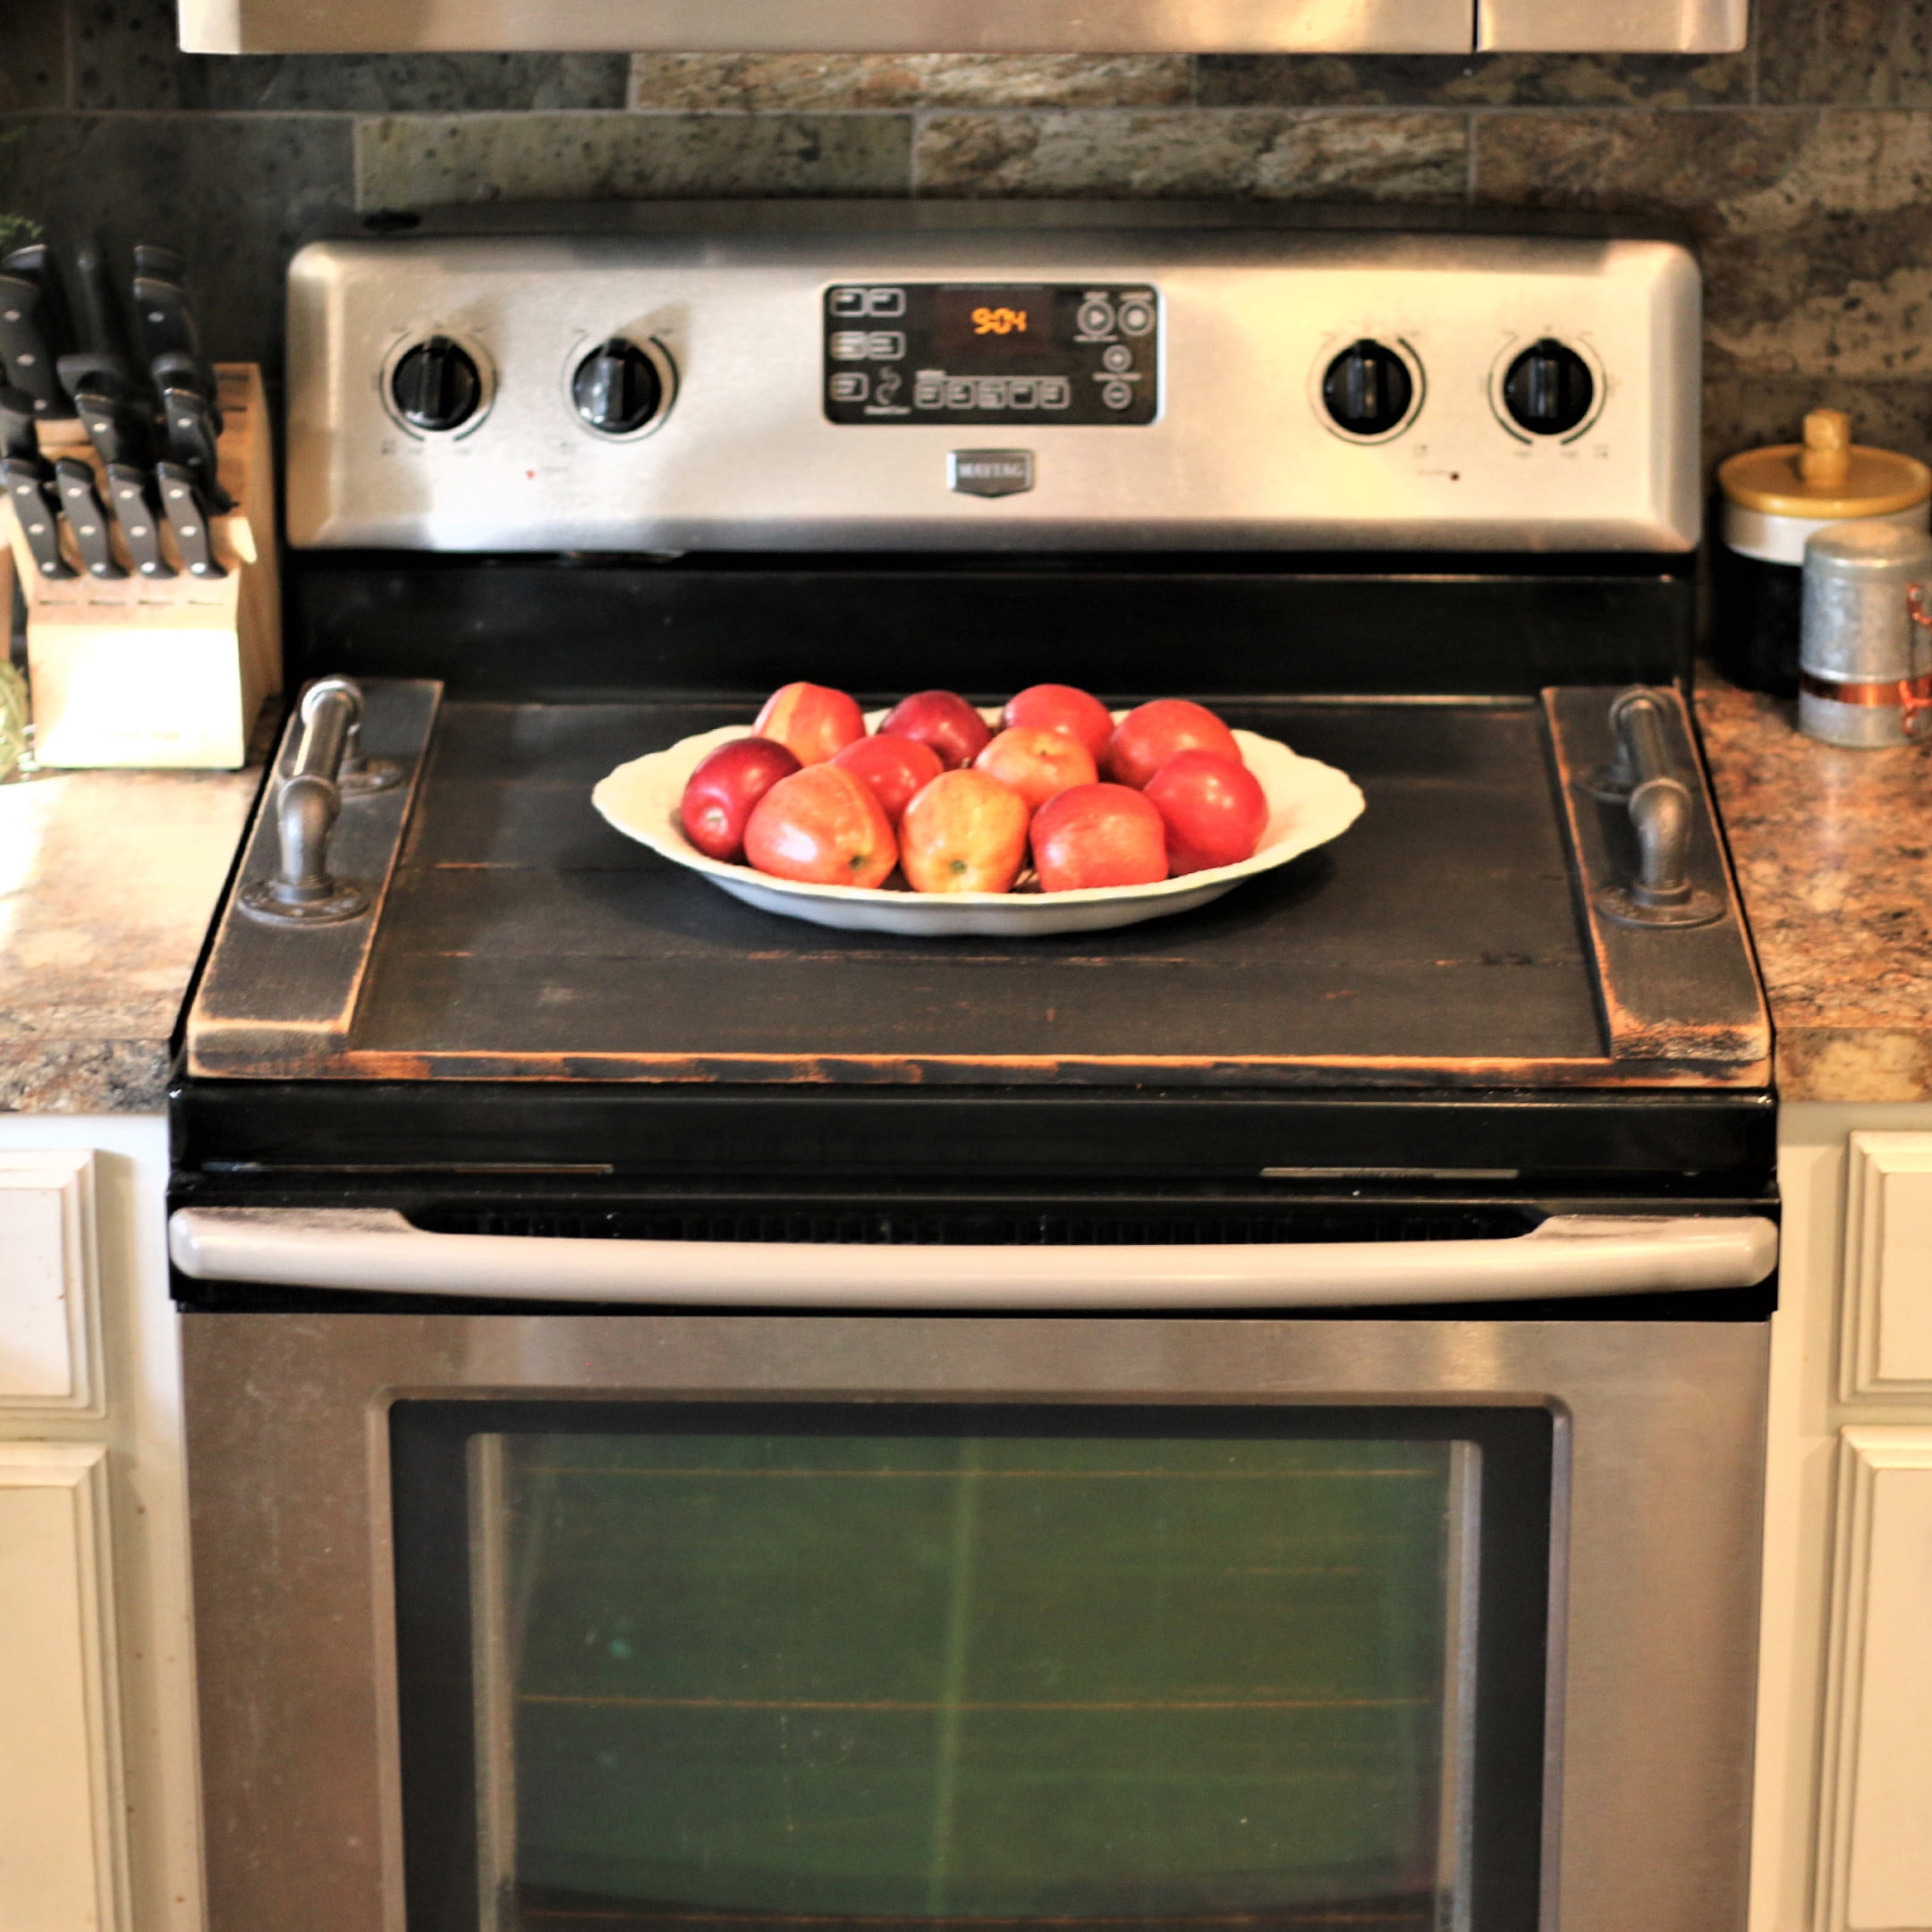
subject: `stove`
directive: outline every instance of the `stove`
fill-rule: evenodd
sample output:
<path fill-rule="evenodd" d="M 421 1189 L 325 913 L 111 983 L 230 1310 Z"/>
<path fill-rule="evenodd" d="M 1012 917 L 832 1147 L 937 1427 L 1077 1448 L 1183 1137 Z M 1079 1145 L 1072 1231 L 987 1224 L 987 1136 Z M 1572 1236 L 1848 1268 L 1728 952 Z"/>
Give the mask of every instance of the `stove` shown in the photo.
<path fill-rule="evenodd" d="M 175 1089 L 172 1249 L 187 1335 L 215 1924 L 447 1932 L 718 1919 L 738 1928 L 1373 1923 L 1497 1932 L 1741 1927 L 1754 1542 L 1776 1243 L 1769 1024 L 1690 714 L 1699 508 L 1697 267 L 1663 241 L 1249 208 L 693 206 L 453 213 L 314 242 L 291 270 L 290 633 L 302 686 L 191 1005 Z M 1422 1515 L 1449 1539 L 1348 1618 L 1428 1633 L 1410 1690 L 1366 1663 L 1358 1695 L 1234 1661 L 1224 1692 L 1109 1595 L 1095 1638 L 1147 1660 L 1139 1688 L 967 1695 L 963 1624 L 932 1637 L 942 1766 L 910 1745 L 900 1773 L 939 1807 L 918 1830 L 784 1741 L 664 1731 L 667 1712 L 785 1710 L 863 1761 L 901 1691 L 823 1658 L 753 1691 L 796 1603 L 884 1657 L 898 1640 L 828 1581 L 913 1532 L 818 1507 L 770 1521 L 703 1489 L 768 1630 L 644 1685 L 583 1569 L 536 1635 L 568 1528 L 555 1484 L 590 1482 L 618 1546 L 656 1518 L 624 1484 L 867 1470 L 917 1486 L 939 1467 L 1165 1482 L 1251 1454 L 1359 1476 L 1379 1457 L 1444 1488 Z M 1123 704 L 1181 694 L 1350 775 L 1367 807 L 1344 835 L 1191 911 L 1107 932 L 946 940 L 832 931 L 742 904 L 605 824 L 589 792 L 617 764 L 751 716 L 767 691 L 801 677 L 880 703 L 936 686 L 985 705 L 1050 680 Z M 1065 1844 L 1029 1845 L 959 1739 L 1097 1711 L 1401 1709 L 1427 1713 L 1401 1751 L 1375 1725 L 1203 1740 L 1200 1836 L 1183 1848 L 1114 1808 L 1115 1748 L 1063 1734 Z M 1216 1575 L 1368 1575 L 1341 1560 L 1253 1569 L 1300 1518 L 1173 1561 Z M 1041 1598 L 1012 1626 L 1038 1682 L 1082 1682 Z M 671 1557 L 655 1529 L 618 1593 L 657 1603 Z M 601 1647 L 596 1671 L 531 1661 L 577 1619 Z M 1292 1581 L 1263 1620 L 1328 1615 Z M 979 1530 L 948 1529 L 958 1590 Z M 1347 1536 L 1397 1535 L 1336 1501 Z M 1241 1850 L 1253 1805 L 1281 1826 Z"/>

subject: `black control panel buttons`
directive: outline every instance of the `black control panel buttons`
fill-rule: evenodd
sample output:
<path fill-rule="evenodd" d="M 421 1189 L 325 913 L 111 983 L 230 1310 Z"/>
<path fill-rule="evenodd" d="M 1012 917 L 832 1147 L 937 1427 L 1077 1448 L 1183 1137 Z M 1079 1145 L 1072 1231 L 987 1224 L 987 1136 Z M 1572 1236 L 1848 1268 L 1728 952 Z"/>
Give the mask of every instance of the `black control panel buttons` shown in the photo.
<path fill-rule="evenodd" d="M 1143 285 L 1102 288 L 1059 284 L 961 282 L 884 285 L 849 284 L 826 289 L 821 316 L 823 406 L 828 420 L 842 425 L 922 424 L 968 427 L 1049 422 L 1145 427 L 1159 417 L 1160 317 L 1157 290 Z"/>
<path fill-rule="evenodd" d="M 656 360 L 640 344 L 619 336 L 604 341 L 578 364 L 571 382 L 572 399 L 579 417 L 591 428 L 609 436 L 625 436 L 640 429 L 659 414 L 665 400 L 665 379 Z"/>
<path fill-rule="evenodd" d="M 461 427 L 475 415 L 483 399 L 482 376 L 475 359 L 447 335 L 433 335 L 407 351 L 396 362 L 390 378 L 391 396 L 398 414 L 410 426 L 428 432 L 446 432 Z"/>
<path fill-rule="evenodd" d="M 1418 399 L 1418 386 L 1407 360 L 1394 348 L 1369 337 L 1355 341 L 1329 361 L 1320 383 L 1322 402 L 1332 423 L 1348 436 L 1368 439 L 1385 437 L 1401 427 L 1411 415 Z"/>
<path fill-rule="evenodd" d="M 1577 351 L 1555 339 L 1544 336 L 1513 359 L 1502 380 L 1502 399 L 1510 419 L 1521 429 L 1538 436 L 1561 436 L 1586 423 L 1597 399 L 1597 383 L 1589 366 Z"/>
<path fill-rule="evenodd" d="M 1114 335 L 1116 326 L 1116 314 L 1114 305 L 1103 297 L 1090 296 L 1080 305 L 1076 318 L 1078 330 L 1082 336 L 1101 337 Z"/>

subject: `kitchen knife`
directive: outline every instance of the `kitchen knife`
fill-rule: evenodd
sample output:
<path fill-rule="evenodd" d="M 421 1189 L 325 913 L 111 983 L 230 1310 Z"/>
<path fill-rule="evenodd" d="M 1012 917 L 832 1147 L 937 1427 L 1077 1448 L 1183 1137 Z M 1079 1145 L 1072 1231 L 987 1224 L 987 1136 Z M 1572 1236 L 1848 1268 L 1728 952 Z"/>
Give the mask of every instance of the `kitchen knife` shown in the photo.
<path fill-rule="evenodd" d="M 194 389 L 169 385 L 161 391 L 170 454 L 175 463 L 190 471 L 200 494 L 218 511 L 232 509 L 233 500 L 218 482 L 217 434 L 208 399 Z"/>
<path fill-rule="evenodd" d="M 33 397 L 24 392 L 12 387 L 0 387 L 0 456 L 37 462 L 40 456 L 35 427 L 36 412 Z"/>
<path fill-rule="evenodd" d="M 168 523 L 191 575 L 209 579 L 225 577 L 226 571 L 214 556 L 208 525 L 208 512 L 192 471 L 178 462 L 163 462 L 156 469 Z"/>
<path fill-rule="evenodd" d="M 37 283 L 40 291 L 39 320 L 43 334 L 55 353 L 75 342 L 74 333 L 57 260 L 51 247 L 47 242 L 36 242 L 13 250 L 0 258 L 0 274 L 16 275 Z"/>
<path fill-rule="evenodd" d="M 72 579 L 78 574 L 63 555 L 58 538 L 58 504 L 46 478 L 46 467 L 38 462 L 9 456 L 0 460 L 0 475 L 16 518 L 40 574 L 49 580 Z"/>
<path fill-rule="evenodd" d="M 185 283 L 186 259 L 180 252 L 162 245 L 136 243 L 131 250 L 137 275 L 151 276 L 180 284 Z"/>
<path fill-rule="evenodd" d="M 80 388 L 73 401 L 91 444 L 106 464 L 125 463 L 146 465 L 154 458 L 152 424 L 145 407 L 104 383 L 99 376 Z"/>
<path fill-rule="evenodd" d="M 199 356 L 199 331 L 183 288 L 177 283 L 153 276 L 137 275 L 132 284 L 133 316 L 140 361 L 150 366 L 157 357 L 176 353 Z"/>
<path fill-rule="evenodd" d="M 56 368 L 60 384 L 68 398 L 76 397 L 82 390 L 91 388 L 119 396 L 130 394 L 131 387 L 128 363 L 123 356 L 86 348 L 64 354 L 57 359 Z"/>
<path fill-rule="evenodd" d="M 159 539 L 161 512 L 153 479 L 146 470 L 133 464 L 109 464 L 107 477 L 114 513 L 139 575 L 151 579 L 172 578 L 177 574 L 164 555 Z"/>
<path fill-rule="evenodd" d="M 32 397 L 37 413 L 46 419 L 64 419 L 72 414 L 58 382 L 55 352 L 45 322 L 42 285 L 32 278 L 16 274 L 0 273 L 0 363 L 10 385 Z"/>
<path fill-rule="evenodd" d="M 114 556 L 107 514 L 100 500 L 92 467 L 81 459 L 63 457 L 55 462 L 55 486 L 86 573 L 97 580 L 116 580 L 125 578 L 127 572 Z"/>
<path fill-rule="evenodd" d="M 195 391 L 207 400 L 214 429 L 218 436 L 224 423 L 219 403 L 219 383 L 214 368 L 198 353 L 173 351 L 156 357 L 149 369 L 157 393 L 170 387 L 184 387 Z"/>
<path fill-rule="evenodd" d="M 82 348 L 127 361 L 127 336 L 113 285 L 113 277 L 97 241 L 89 238 L 75 250 L 77 333 Z"/>

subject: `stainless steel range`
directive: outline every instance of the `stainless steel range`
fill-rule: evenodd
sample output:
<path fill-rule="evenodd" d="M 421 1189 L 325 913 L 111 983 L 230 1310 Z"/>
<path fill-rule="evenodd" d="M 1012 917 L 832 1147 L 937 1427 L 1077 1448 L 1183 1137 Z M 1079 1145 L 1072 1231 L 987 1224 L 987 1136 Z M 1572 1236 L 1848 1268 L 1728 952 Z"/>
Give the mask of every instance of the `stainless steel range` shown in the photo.
<path fill-rule="evenodd" d="M 1446 1932 L 1701 1932 L 1741 1924 L 1763 1381 L 1776 1248 L 1767 1020 L 1688 710 L 1697 515 L 1698 275 L 1679 249 L 1648 240 L 1301 226 L 1257 209 L 818 208 L 498 212 L 314 244 L 292 271 L 291 628 L 308 678 L 196 994 L 176 1094 L 174 1253 L 186 1331 L 212 1911 L 216 1931 L 608 1928 L 1419 1927 Z M 1352 775 L 1368 809 L 1341 839 L 1171 919 L 1051 938 L 939 939 L 826 931 L 738 902 L 599 820 L 589 792 L 614 765 L 751 713 L 795 677 L 881 701 L 936 685 L 986 704 L 1046 679 L 1123 702 L 1180 692 Z"/>

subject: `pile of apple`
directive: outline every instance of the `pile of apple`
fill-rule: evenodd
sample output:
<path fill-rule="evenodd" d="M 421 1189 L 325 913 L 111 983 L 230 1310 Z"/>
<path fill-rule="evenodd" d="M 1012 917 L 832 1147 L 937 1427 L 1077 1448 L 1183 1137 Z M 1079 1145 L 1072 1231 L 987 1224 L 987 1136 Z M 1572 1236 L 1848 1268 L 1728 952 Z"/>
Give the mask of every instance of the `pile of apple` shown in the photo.
<path fill-rule="evenodd" d="M 1206 707 L 1181 699 L 1158 699 L 1132 709 L 1117 724 L 1099 699 L 1069 685 L 1035 684 L 1006 703 L 997 733 L 957 693 L 928 690 L 902 699 L 869 735 L 859 704 L 843 691 L 797 682 L 772 694 L 750 736 L 724 744 L 699 762 L 682 793 L 679 819 L 699 852 L 792 881 L 881 888 L 898 868 L 914 892 L 1010 892 L 1030 860 L 1040 892 L 1135 886 L 1242 860 L 1252 854 L 1268 819 L 1266 798 L 1226 724 Z"/>

